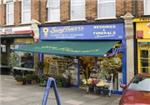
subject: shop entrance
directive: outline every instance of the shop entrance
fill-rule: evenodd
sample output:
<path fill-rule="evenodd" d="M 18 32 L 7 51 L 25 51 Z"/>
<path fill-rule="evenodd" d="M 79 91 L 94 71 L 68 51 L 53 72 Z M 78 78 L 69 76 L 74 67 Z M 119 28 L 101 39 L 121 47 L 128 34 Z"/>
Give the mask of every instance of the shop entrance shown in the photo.
<path fill-rule="evenodd" d="M 139 57 L 138 61 L 139 65 L 139 73 L 150 73 L 150 43 L 148 42 L 140 42 L 139 45 Z"/>

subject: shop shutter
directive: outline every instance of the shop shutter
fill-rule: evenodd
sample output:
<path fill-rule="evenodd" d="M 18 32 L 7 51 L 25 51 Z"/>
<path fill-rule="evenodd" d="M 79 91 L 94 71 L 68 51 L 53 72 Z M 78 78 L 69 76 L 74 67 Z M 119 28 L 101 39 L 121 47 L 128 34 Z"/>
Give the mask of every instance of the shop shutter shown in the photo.
<path fill-rule="evenodd" d="M 105 19 L 110 18 L 115 18 L 116 16 L 116 0 L 98 0 L 98 4 L 97 8 L 98 14 L 98 19 L 104 19 L 107 18 Z"/>
<path fill-rule="evenodd" d="M 70 10 L 71 14 L 70 12 L 71 16 L 71 20 L 85 20 L 85 0 L 71 0 L 71 12 Z"/>
<path fill-rule="evenodd" d="M 60 20 L 60 0 L 47 0 L 47 7 L 48 9 L 47 16 L 48 14 L 47 18 L 48 16 L 48 21 L 51 22 L 59 22 Z"/>

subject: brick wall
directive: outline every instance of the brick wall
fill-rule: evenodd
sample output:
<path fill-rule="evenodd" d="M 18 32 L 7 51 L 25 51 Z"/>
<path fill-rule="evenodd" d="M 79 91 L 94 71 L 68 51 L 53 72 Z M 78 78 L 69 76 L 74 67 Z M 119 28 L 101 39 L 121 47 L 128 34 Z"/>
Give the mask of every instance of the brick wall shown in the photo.
<path fill-rule="evenodd" d="M 46 12 L 47 12 L 46 5 L 46 0 L 41 0 L 41 22 L 44 23 L 48 20 L 47 19 Z"/>
<path fill-rule="evenodd" d="M 21 1 L 16 1 L 14 4 L 14 8 L 15 6 L 14 11 L 14 23 L 15 25 L 19 25 L 21 22 Z"/>
<path fill-rule="evenodd" d="M 124 15 L 125 13 L 125 1 L 123 0 L 116 0 L 116 16 L 119 17 Z"/>
<path fill-rule="evenodd" d="M 0 7 L 0 26 L 4 25 L 6 22 L 5 17 L 6 19 L 5 11 L 6 5 L 5 4 L 1 4 Z"/>
<path fill-rule="evenodd" d="M 132 5 L 133 7 L 132 2 L 132 0 L 124 0 L 125 4 L 125 8 L 124 6 L 125 10 L 125 13 L 129 12 L 132 13 L 132 7 L 133 9 Z"/>
<path fill-rule="evenodd" d="M 65 22 L 70 19 L 70 8 L 69 10 L 70 5 L 70 1 L 68 0 L 61 0 L 60 3 L 60 13 L 61 21 L 64 22 Z"/>
<path fill-rule="evenodd" d="M 137 15 L 135 16 L 142 16 L 144 12 L 143 9 L 143 0 L 116 0 L 116 9 L 117 17 L 119 17 L 125 15 L 125 13 L 129 12 L 133 13 L 134 11 L 134 6 L 138 8 L 135 9 L 135 11 Z M 41 0 L 41 8 L 39 8 L 39 0 L 32 0 L 31 10 L 32 18 L 33 19 L 39 20 L 40 17 L 41 22 L 43 23 L 47 22 L 47 14 L 46 1 L 48 0 Z M 97 17 L 97 0 L 86 0 L 86 17 L 87 21 L 94 21 Z M 70 0 L 61 0 L 60 9 L 61 22 L 68 22 L 69 19 L 70 21 Z M 17 25 L 21 24 L 21 0 L 16 0 L 15 5 L 14 11 L 15 15 L 15 25 Z M 0 7 L 0 25 L 5 25 L 6 21 L 5 23 L 6 18 L 5 13 L 5 4 L 1 4 Z M 41 11 L 41 15 L 39 16 L 39 11 Z M 134 3 L 135 2 L 137 3 Z"/>
<path fill-rule="evenodd" d="M 144 3 L 143 4 L 144 0 L 140 0 L 136 1 L 137 3 L 136 2 L 137 8 L 136 7 L 137 16 L 141 16 L 144 15 L 144 5 L 143 7 Z"/>
<path fill-rule="evenodd" d="M 37 0 L 31 0 L 31 19 L 34 19 L 39 20 L 39 1 Z M 42 0 L 42 1 L 43 1 L 44 0 Z"/>
<path fill-rule="evenodd" d="M 97 0 L 86 0 L 86 18 L 88 21 L 92 21 L 96 19 L 97 17 Z"/>

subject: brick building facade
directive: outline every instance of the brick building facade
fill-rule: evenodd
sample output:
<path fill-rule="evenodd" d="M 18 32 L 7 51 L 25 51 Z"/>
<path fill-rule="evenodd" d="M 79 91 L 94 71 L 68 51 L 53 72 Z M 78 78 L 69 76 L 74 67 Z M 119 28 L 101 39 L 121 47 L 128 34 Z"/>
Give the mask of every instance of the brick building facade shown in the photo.
<path fill-rule="evenodd" d="M 144 15 L 143 0 L 116 0 L 116 14 L 117 18 L 121 18 L 120 17 L 125 15 L 128 11 L 129 12 L 136 17 L 142 16 Z M 31 18 L 39 21 L 44 24 L 45 23 L 47 22 L 47 10 L 46 6 L 47 0 L 32 0 L 31 7 Z M 97 0 L 86 0 L 86 21 L 90 21 L 88 22 L 94 21 L 97 17 Z M 68 20 L 70 20 L 70 1 L 68 0 L 61 0 L 60 3 L 60 12 L 61 22 L 64 23 L 68 22 Z M 16 26 L 21 25 L 21 0 L 14 0 L 14 18 L 15 20 L 14 25 Z M 0 6 L 0 25 L 3 26 L 7 26 L 6 23 L 6 12 L 6 0 L 2 0 Z M 40 9 L 39 7 L 40 5 Z"/>
<path fill-rule="evenodd" d="M 98 13 L 98 2 L 99 4 L 101 0 L 85 0 L 85 19 L 81 20 L 80 19 L 75 21 L 71 19 L 71 13 L 72 11 L 70 7 L 71 7 L 71 0 L 60 0 L 60 6 L 59 4 L 60 11 L 56 11 L 61 13 L 56 16 L 59 16 L 60 14 L 60 22 L 58 18 L 58 21 L 48 21 L 48 7 L 52 8 L 50 7 L 48 3 L 49 0 L 31 0 L 31 7 L 30 12 L 31 10 L 31 20 L 33 19 L 38 21 L 43 24 L 51 25 L 55 25 L 55 24 L 59 25 L 64 24 L 76 24 L 76 23 L 80 24 L 81 22 L 84 23 L 88 23 L 107 22 L 121 21 L 119 20 L 124 21 L 125 25 L 127 46 L 127 61 L 132 61 L 128 63 L 127 64 L 127 70 L 129 77 L 132 77 L 134 73 L 134 66 L 133 68 L 134 62 L 134 46 L 133 44 L 135 36 L 133 23 L 132 19 L 135 17 L 143 17 L 144 15 L 144 1 L 147 1 L 145 0 L 109 0 L 111 1 L 115 1 L 115 17 L 111 18 L 101 18 L 103 19 L 98 18 L 98 17 L 100 13 Z M 6 39 L 7 35 L 7 32 L 6 31 L 11 28 L 19 27 L 22 28 L 23 26 L 27 27 L 27 33 L 19 33 L 19 35 L 21 34 L 25 34 L 29 35 L 25 37 L 30 38 L 32 38 L 32 33 L 31 24 L 30 22 L 26 23 L 23 23 L 22 20 L 22 1 L 24 0 L 1 0 L 0 9 L 0 33 L 2 37 L 3 35 L 2 40 L 2 42 L 4 42 L 3 40 L 8 40 L 9 38 Z M 6 25 L 6 5 L 8 1 L 13 1 L 14 3 L 14 24 L 10 25 Z M 14 33 L 9 37 L 12 38 L 13 36 L 13 41 L 11 42 L 14 42 L 14 39 L 18 38 Z M 23 38 L 26 36 L 19 36 L 19 38 Z M 102 3 L 108 3 L 103 1 L 105 1 L 106 0 L 102 0 Z M 53 8 L 54 9 L 56 9 L 55 5 Z M 13 43 L 8 43 L 8 45 L 12 44 Z M 132 69 L 132 71 L 129 71 L 129 69 Z M 84 0 L 80 0 L 83 2 L 84 2 Z M 9 33 L 8 33 L 9 36 L 11 34 Z M 55 1 L 56 0 L 50 0 L 53 1 Z M 52 15 L 56 15 L 55 13 Z M 30 1 L 30 0 L 26 0 L 29 1 Z M 77 11 L 80 12 L 82 11 Z"/>

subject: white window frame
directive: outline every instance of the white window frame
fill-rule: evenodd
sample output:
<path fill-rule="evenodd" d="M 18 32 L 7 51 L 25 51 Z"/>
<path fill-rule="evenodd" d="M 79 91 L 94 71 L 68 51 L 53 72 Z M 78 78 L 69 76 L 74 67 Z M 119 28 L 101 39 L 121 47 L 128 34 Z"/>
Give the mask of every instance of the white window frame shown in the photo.
<path fill-rule="evenodd" d="M 116 19 L 116 0 L 104 1 L 106 0 L 97 0 L 97 19 Z M 114 10 L 115 14 L 114 16 L 107 17 L 103 16 L 102 17 L 99 9 L 100 7 L 103 3 L 110 3 L 111 2 L 115 4 L 114 9 L 115 7 L 115 12 Z"/>
<path fill-rule="evenodd" d="M 24 5 L 25 7 L 24 2 L 27 2 L 27 0 L 22 0 L 21 7 L 22 11 L 21 12 L 22 16 L 21 14 L 21 22 L 22 24 L 26 24 L 31 23 L 31 4 L 31 0 L 30 1 L 30 9 L 25 10 L 27 9 L 24 10 Z M 29 12 L 30 16 L 30 17 L 25 17 L 25 14 L 23 14 L 27 12 Z M 27 18 L 28 18 L 30 19 L 26 21 L 25 22 L 24 17 Z"/>
<path fill-rule="evenodd" d="M 56 1 L 58 2 L 57 5 L 51 5 L 52 3 L 51 2 L 55 2 L 56 0 L 47 0 L 47 6 L 46 7 L 47 8 L 47 20 L 48 22 L 60 22 L 60 0 Z M 53 13 L 55 11 L 59 13 L 55 13 L 55 14 Z M 52 14 L 51 14 L 52 13 Z"/>
<path fill-rule="evenodd" d="M 83 3 L 83 9 L 82 7 L 83 11 L 82 9 L 83 15 L 83 17 L 81 17 L 77 18 L 73 17 L 73 11 L 74 9 L 73 8 L 75 4 L 71 2 L 73 2 L 73 0 L 71 0 L 70 3 L 70 21 L 85 21 L 86 19 L 86 0 L 83 1 L 84 5 Z M 80 2 L 78 3 L 81 5 L 82 5 Z M 80 12 L 79 10 L 78 12 Z M 78 5 L 77 4 L 77 6 L 78 6 Z"/>
<path fill-rule="evenodd" d="M 150 9 L 147 10 L 146 8 L 147 4 L 146 6 L 148 0 L 144 0 L 144 6 L 143 4 L 144 8 L 144 15 L 150 15 Z M 148 6 L 149 8 L 150 6 L 150 5 Z"/>
<path fill-rule="evenodd" d="M 6 25 L 14 25 L 14 2 L 11 0 L 10 0 L 6 2 Z M 9 7 L 11 4 L 12 6 L 12 10 L 10 12 Z M 11 14 L 12 16 L 11 20 L 10 18 L 11 22 L 9 20 Z"/>

